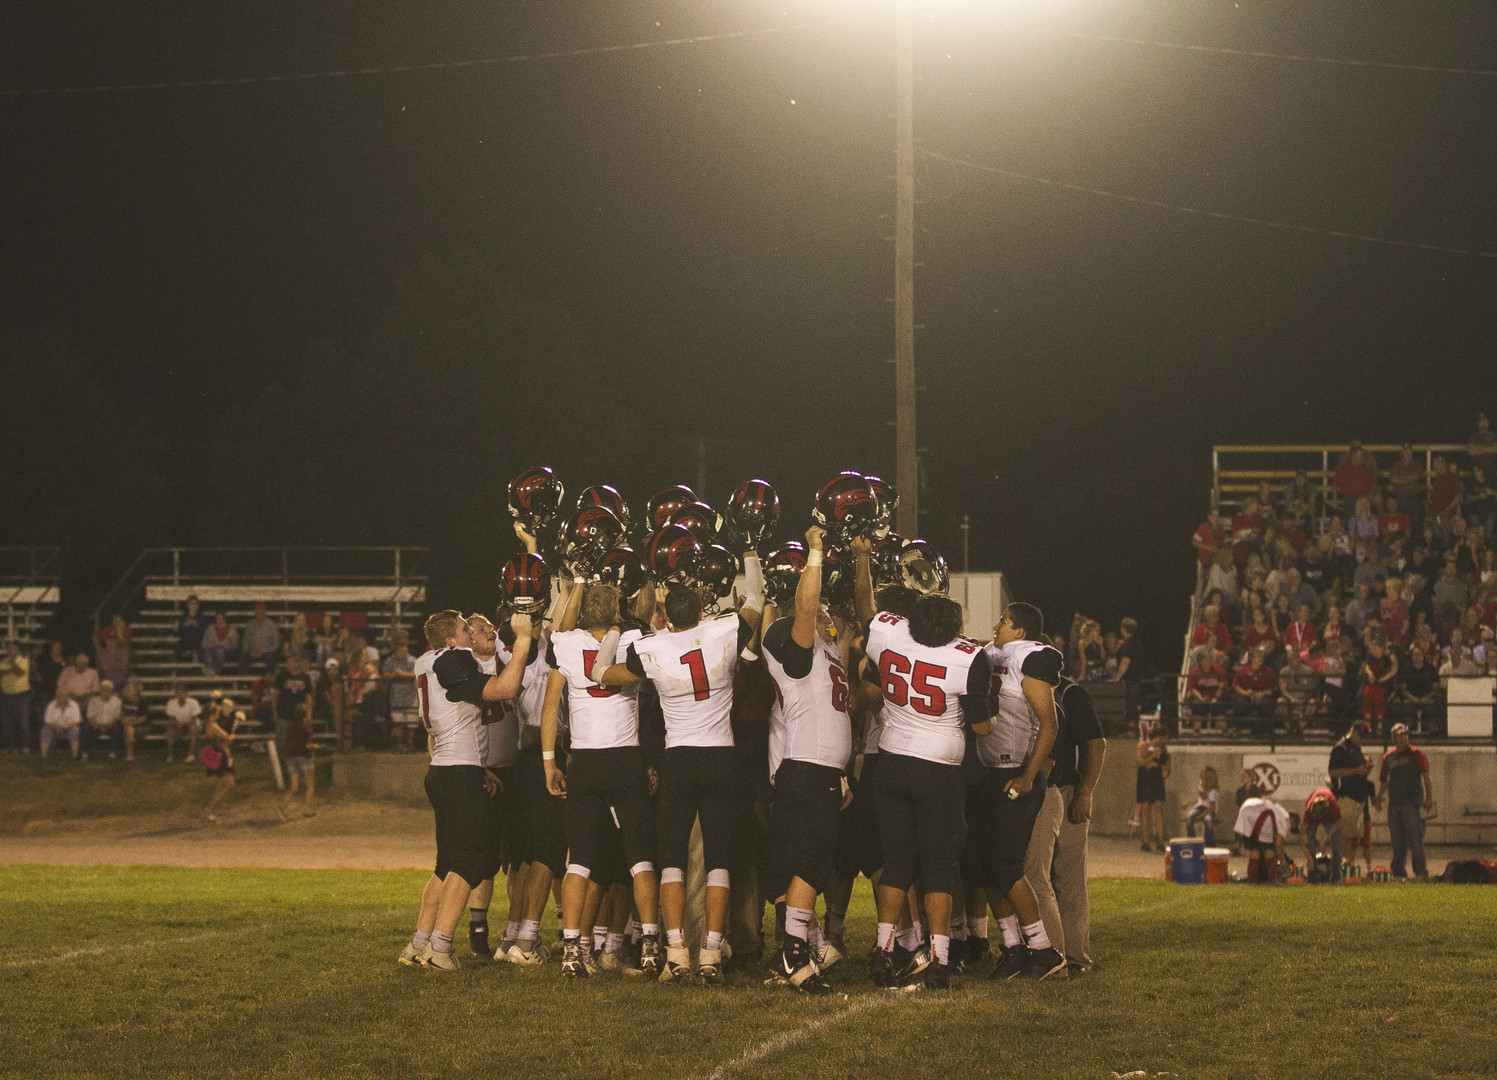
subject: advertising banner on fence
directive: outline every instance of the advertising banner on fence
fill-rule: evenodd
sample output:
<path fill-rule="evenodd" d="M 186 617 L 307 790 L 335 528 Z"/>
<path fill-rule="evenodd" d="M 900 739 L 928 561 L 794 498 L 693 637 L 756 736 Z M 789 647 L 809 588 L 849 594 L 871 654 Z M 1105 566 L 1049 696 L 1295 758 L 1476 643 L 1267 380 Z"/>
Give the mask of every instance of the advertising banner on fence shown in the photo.
<path fill-rule="evenodd" d="M 1305 801 L 1315 789 L 1326 785 L 1329 756 L 1328 751 L 1311 754 L 1253 753 L 1243 755 L 1243 769 L 1253 773 L 1263 794 L 1282 804 L 1285 809 L 1297 814 L 1302 812 Z"/>

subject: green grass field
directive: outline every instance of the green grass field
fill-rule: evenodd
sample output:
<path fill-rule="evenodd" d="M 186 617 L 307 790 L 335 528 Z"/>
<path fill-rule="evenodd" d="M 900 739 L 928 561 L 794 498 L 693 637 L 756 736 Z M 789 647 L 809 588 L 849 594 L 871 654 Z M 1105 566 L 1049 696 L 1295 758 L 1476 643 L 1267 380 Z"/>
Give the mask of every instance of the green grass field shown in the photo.
<path fill-rule="evenodd" d="M 1096 971 L 1070 981 L 996 984 L 969 976 L 951 994 L 880 992 L 870 986 L 860 961 L 873 932 L 867 884 L 860 883 L 848 932 L 854 956 L 830 975 L 840 993 L 814 1002 L 746 980 L 720 991 L 652 985 L 615 976 L 564 984 L 555 962 L 540 970 L 485 963 L 451 975 L 395 965 L 424 875 L 417 872 L 0 868 L 0 933 L 9 946 L 0 967 L 0 1074 L 31 1077 L 374 1076 L 680 1077 L 730 1075 L 797 1078 L 1096 1077 L 1138 1070 L 1189 1077 L 1487 1076 L 1497 1069 L 1494 998 L 1497 889 L 1419 885 L 1328 888 L 1174 887 L 1155 881 L 1098 881 L 1094 888 Z"/>

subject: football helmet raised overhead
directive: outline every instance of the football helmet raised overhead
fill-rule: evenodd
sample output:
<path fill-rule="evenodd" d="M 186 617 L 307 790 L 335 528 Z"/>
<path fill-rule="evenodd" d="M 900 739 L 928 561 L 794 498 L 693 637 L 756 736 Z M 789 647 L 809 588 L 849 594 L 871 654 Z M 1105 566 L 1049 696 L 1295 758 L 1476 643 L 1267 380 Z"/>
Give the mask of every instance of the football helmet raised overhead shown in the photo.
<path fill-rule="evenodd" d="M 656 582 L 671 585 L 688 583 L 694 581 L 702 559 L 703 546 L 691 532 L 681 526 L 668 524 L 654 534 L 650 541 L 648 551 L 648 568 L 651 576 Z"/>
<path fill-rule="evenodd" d="M 507 496 L 509 510 L 514 518 L 528 534 L 535 536 L 554 520 L 561 509 L 565 494 L 563 484 L 549 467 L 535 466 L 524 470 L 509 483 Z"/>
<path fill-rule="evenodd" d="M 806 566 L 807 554 L 805 547 L 799 542 L 789 542 L 775 549 L 766 556 L 762 565 L 766 595 L 769 601 L 784 614 L 793 610 L 800 577 Z"/>
<path fill-rule="evenodd" d="M 551 595 L 551 583 L 550 572 L 544 560 L 536 555 L 525 553 L 516 556 L 507 561 L 502 569 L 500 586 L 509 610 L 535 616 L 542 614 L 550 603 Z"/>
<path fill-rule="evenodd" d="M 677 507 L 669 516 L 667 523 L 680 526 L 691 532 L 704 547 L 716 543 L 722 520 L 711 507 L 701 502 L 692 502 Z"/>
<path fill-rule="evenodd" d="M 708 591 L 711 595 L 719 600 L 729 595 L 732 591 L 739 567 L 737 557 L 727 549 L 717 544 L 704 546 L 695 578 L 698 587 Z"/>
<path fill-rule="evenodd" d="M 892 484 L 876 476 L 864 476 L 874 492 L 878 503 L 878 508 L 872 533 L 874 539 L 882 539 L 890 535 L 893 519 L 893 514 L 899 503 L 898 493 Z"/>
<path fill-rule="evenodd" d="M 624 598 L 632 597 L 647 584 L 648 577 L 643 565 L 631 547 L 619 546 L 610 551 L 597 563 L 596 581 L 616 586 Z"/>
<path fill-rule="evenodd" d="M 812 520 L 826 531 L 832 543 L 841 543 L 857 536 L 872 536 L 879 510 L 878 500 L 873 488 L 863 476 L 854 472 L 844 472 L 828 481 L 818 493 L 812 511 Z"/>
<path fill-rule="evenodd" d="M 670 514 L 679 507 L 688 503 L 694 503 L 699 501 L 697 496 L 690 488 L 683 485 L 677 485 L 663 490 L 652 496 L 647 505 L 647 527 L 657 530 L 667 524 Z"/>
<path fill-rule="evenodd" d="M 624 527 L 615 514 L 606 507 L 599 505 L 584 505 L 563 520 L 557 531 L 556 548 L 565 572 L 575 577 L 589 578 L 594 575 L 601 558 L 624 540 Z"/>
<path fill-rule="evenodd" d="M 723 516 L 733 535 L 733 539 L 747 548 L 757 548 L 766 540 L 779 518 L 779 498 L 774 488 L 763 479 L 753 479 L 742 484 L 729 499 Z"/>
<path fill-rule="evenodd" d="M 904 580 L 900 565 L 900 557 L 904 544 L 903 539 L 892 532 L 879 539 L 874 539 L 870 555 L 870 573 L 874 590 L 890 585 L 904 585 Z"/>
<path fill-rule="evenodd" d="M 579 495 L 576 504 L 578 510 L 590 505 L 602 506 L 612 511 L 618 518 L 627 532 L 631 526 L 631 515 L 627 502 L 615 488 L 609 485 L 594 485 L 584 489 Z"/>
<path fill-rule="evenodd" d="M 947 593 L 949 585 L 949 572 L 944 558 L 925 540 L 915 539 L 905 541 L 899 554 L 899 565 L 903 584 L 925 595 Z"/>

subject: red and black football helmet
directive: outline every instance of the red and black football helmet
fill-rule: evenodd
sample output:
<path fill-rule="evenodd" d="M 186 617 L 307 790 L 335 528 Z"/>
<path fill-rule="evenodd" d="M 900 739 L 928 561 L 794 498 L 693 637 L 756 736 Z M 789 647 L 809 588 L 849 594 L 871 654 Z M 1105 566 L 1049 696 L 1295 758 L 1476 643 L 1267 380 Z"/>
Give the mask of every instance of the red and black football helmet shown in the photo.
<path fill-rule="evenodd" d="M 826 531 L 832 543 L 841 543 L 856 537 L 872 535 L 878 515 L 878 500 L 873 488 L 863 476 L 855 472 L 843 472 L 826 483 L 817 494 L 812 513 L 812 520 Z"/>
<path fill-rule="evenodd" d="M 872 534 L 874 539 L 879 540 L 889 536 L 892 525 L 894 510 L 899 506 L 899 495 L 892 484 L 876 476 L 864 476 L 874 492 L 878 503 L 878 509 Z"/>
<path fill-rule="evenodd" d="M 899 558 L 899 566 L 903 584 L 925 595 L 947 593 L 949 586 L 949 572 L 944 558 L 925 540 L 916 539 L 903 542 Z"/>
<path fill-rule="evenodd" d="M 806 566 L 807 551 L 801 542 L 789 542 L 775 549 L 765 557 L 762 566 L 767 598 L 782 612 L 793 610 L 800 577 Z"/>
<path fill-rule="evenodd" d="M 838 547 L 826 547 L 823 551 L 821 597 L 822 602 L 831 607 L 851 601 L 854 597 L 855 577 L 855 562 L 850 552 Z"/>
<path fill-rule="evenodd" d="M 565 494 L 563 485 L 549 467 L 535 466 L 524 470 L 513 479 L 508 486 L 508 507 L 513 517 L 528 534 L 535 536 L 554 520 L 561 509 Z"/>
<path fill-rule="evenodd" d="M 698 496 L 689 488 L 683 485 L 677 485 L 658 492 L 647 502 L 647 527 L 658 530 L 666 524 L 671 513 L 682 505 L 699 502 Z"/>
<path fill-rule="evenodd" d="M 501 573 L 501 589 L 510 610 L 535 616 L 542 614 L 550 603 L 551 595 L 551 583 L 550 572 L 544 560 L 536 555 L 525 553 L 513 557 L 505 563 Z"/>
<path fill-rule="evenodd" d="M 746 548 L 758 548 L 767 538 L 778 521 L 780 505 L 776 491 L 768 482 L 761 479 L 753 479 L 742 484 L 729 499 L 724 515 L 725 523 L 734 540 Z"/>
<path fill-rule="evenodd" d="M 604 555 L 597 565 L 596 578 L 599 582 L 616 586 L 624 599 L 634 596 L 647 583 L 648 576 L 643 565 L 631 547 L 619 546 Z"/>
<path fill-rule="evenodd" d="M 625 533 L 624 527 L 612 510 L 600 505 L 584 505 L 563 520 L 557 532 L 556 547 L 565 571 L 573 576 L 592 577 L 602 557 L 623 541 Z"/>
<path fill-rule="evenodd" d="M 696 585 L 718 601 L 731 594 L 739 568 L 738 558 L 726 548 L 716 544 L 704 546 L 695 578 Z"/>
<path fill-rule="evenodd" d="M 875 589 L 891 585 L 904 585 L 904 580 L 900 566 L 900 558 L 904 544 L 903 539 L 890 531 L 881 539 L 874 539 L 869 559 L 872 583 Z"/>
<path fill-rule="evenodd" d="M 677 507 L 669 516 L 667 524 L 678 525 L 688 530 L 704 547 L 716 543 L 721 525 L 721 519 L 711 507 L 701 502 L 692 502 Z"/>
<path fill-rule="evenodd" d="M 631 525 L 631 515 L 626 501 L 616 489 L 609 485 L 594 485 L 584 489 L 579 495 L 576 504 L 578 510 L 590 505 L 602 506 L 612 511 L 618 518 L 627 532 Z"/>
<path fill-rule="evenodd" d="M 654 534 L 650 541 L 648 551 L 648 569 L 652 578 L 658 583 L 671 585 L 692 583 L 695 579 L 702 559 L 703 544 L 690 532 L 682 526 L 668 524 Z"/>

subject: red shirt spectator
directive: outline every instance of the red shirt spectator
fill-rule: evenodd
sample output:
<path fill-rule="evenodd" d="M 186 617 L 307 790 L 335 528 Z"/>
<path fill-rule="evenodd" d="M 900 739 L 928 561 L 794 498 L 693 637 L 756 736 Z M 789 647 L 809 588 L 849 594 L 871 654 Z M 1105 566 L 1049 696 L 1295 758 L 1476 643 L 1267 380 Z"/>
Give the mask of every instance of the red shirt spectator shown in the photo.
<path fill-rule="evenodd" d="M 1215 553 L 1225 538 L 1218 511 L 1214 508 L 1209 511 L 1207 520 L 1198 527 L 1192 538 L 1192 543 L 1197 552 L 1200 563 L 1203 567 L 1209 566 L 1214 559 Z"/>
<path fill-rule="evenodd" d="M 1277 678 L 1275 672 L 1262 664 L 1261 654 L 1253 654 L 1253 660 L 1239 668 L 1233 680 L 1233 688 L 1243 696 L 1270 694 L 1277 688 Z"/>
<path fill-rule="evenodd" d="M 1226 672 L 1214 657 L 1208 665 L 1198 664 L 1191 669 L 1187 684 L 1187 692 L 1198 694 L 1200 698 L 1208 702 L 1217 700 L 1222 694 L 1222 690 L 1228 683 Z"/>
<path fill-rule="evenodd" d="M 1405 647 L 1408 643 L 1409 634 L 1408 621 L 1408 608 L 1402 598 L 1396 594 L 1383 598 L 1380 604 L 1380 614 L 1383 628 L 1389 644 L 1399 648 Z"/>
<path fill-rule="evenodd" d="M 1218 651 L 1224 653 L 1231 649 L 1232 641 L 1230 629 L 1219 621 L 1218 613 L 1214 606 L 1208 606 L 1205 612 L 1205 621 L 1197 625 L 1192 634 L 1191 642 L 1194 647 L 1211 643 Z"/>
<path fill-rule="evenodd" d="M 1432 481 L 1430 514 L 1434 517 L 1450 517 L 1458 508 L 1464 490 L 1454 461 L 1446 465 L 1444 472 L 1437 472 Z"/>
<path fill-rule="evenodd" d="M 1384 512 L 1377 517 L 1380 535 L 1401 534 L 1408 535 L 1412 529 L 1412 523 L 1408 516 L 1400 512 L 1395 498 L 1390 497 L 1386 500 Z"/>
<path fill-rule="evenodd" d="M 1231 533 L 1234 562 L 1240 566 L 1246 564 L 1250 554 L 1258 549 L 1263 529 L 1263 520 L 1258 511 L 1258 503 L 1256 497 L 1248 496 L 1241 509 L 1232 519 Z"/>
<path fill-rule="evenodd" d="M 1376 480 L 1376 464 L 1371 454 L 1362 447 L 1359 440 L 1352 440 L 1346 453 L 1341 455 L 1334 474 L 1335 487 L 1342 497 L 1353 500 L 1369 494 Z"/>
<path fill-rule="evenodd" d="M 1341 813 L 1338 800 L 1329 788 L 1318 788 L 1311 793 L 1306 802 L 1302 822 L 1307 822 L 1313 820 L 1312 813 L 1314 806 L 1318 803 L 1325 803 L 1328 809 L 1327 824 L 1341 821 Z"/>
<path fill-rule="evenodd" d="M 1248 627 L 1244 634 L 1244 646 L 1248 649 L 1267 648 L 1270 652 L 1278 647 L 1278 638 L 1272 626 L 1268 625 L 1260 609 L 1255 614 L 1255 622 Z"/>
<path fill-rule="evenodd" d="M 1317 633 L 1314 626 L 1306 619 L 1301 618 L 1292 623 L 1286 630 L 1284 636 L 1284 648 L 1303 654 L 1317 638 Z"/>

